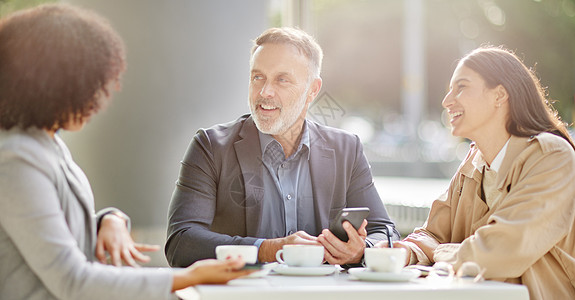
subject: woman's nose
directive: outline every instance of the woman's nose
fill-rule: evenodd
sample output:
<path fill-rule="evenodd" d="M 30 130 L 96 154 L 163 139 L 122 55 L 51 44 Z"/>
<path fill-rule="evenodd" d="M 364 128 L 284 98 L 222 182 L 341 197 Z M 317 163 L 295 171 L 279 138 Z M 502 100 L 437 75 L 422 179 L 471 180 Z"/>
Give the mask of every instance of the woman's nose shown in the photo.
<path fill-rule="evenodd" d="M 445 96 L 443 100 L 442 101 L 442 105 L 444 108 L 448 108 L 453 102 L 453 100 L 452 91 L 449 91 Z"/>

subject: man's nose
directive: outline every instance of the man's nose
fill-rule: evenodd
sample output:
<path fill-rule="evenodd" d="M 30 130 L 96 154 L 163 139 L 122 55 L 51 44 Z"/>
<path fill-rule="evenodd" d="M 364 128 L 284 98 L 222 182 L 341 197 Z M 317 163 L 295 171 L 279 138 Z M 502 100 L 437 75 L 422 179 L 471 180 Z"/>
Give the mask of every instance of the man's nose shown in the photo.
<path fill-rule="evenodd" d="M 266 81 L 262 87 L 261 91 L 260 92 L 260 96 L 262 96 L 264 98 L 273 98 L 275 94 L 275 91 L 272 85 L 269 81 Z"/>

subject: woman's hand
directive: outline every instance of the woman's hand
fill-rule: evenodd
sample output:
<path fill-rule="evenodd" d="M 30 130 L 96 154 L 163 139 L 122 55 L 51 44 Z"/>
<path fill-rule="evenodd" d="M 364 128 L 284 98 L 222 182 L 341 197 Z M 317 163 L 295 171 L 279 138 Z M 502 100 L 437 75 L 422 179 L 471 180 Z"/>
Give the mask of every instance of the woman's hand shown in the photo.
<path fill-rule="evenodd" d="M 102 263 L 107 264 L 106 251 L 110 257 L 110 263 L 116 266 L 122 266 L 122 262 L 133 267 L 139 267 L 137 262 L 146 263 L 150 261 L 150 257 L 141 253 L 147 251 L 155 251 L 159 250 L 159 246 L 155 245 L 138 244 L 134 242 L 128 230 L 124 219 L 112 213 L 103 216 L 97 236 L 96 253 L 96 258 Z"/>
<path fill-rule="evenodd" d="M 406 249 L 407 253 L 406 258 L 404 265 L 408 265 L 410 261 L 411 255 L 411 248 L 408 246 L 402 241 L 396 241 L 394 242 L 393 243 L 393 247 L 396 248 L 402 248 Z M 388 241 L 380 241 L 374 245 L 374 248 L 389 248 L 389 246 Z"/>
<path fill-rule="evenodd" d="M 251 274 L 258 270 L 242 270 L 241 268 L 245 265 L 243 259 L 240 258 L 236 259 L 230 259 L 225 261 L 221 261 L 210 259 L 199 261 L 184 269 L 175 272 L 172 288 L 172 292 L 191 286 L 202 284 L 224 284 L 233 279 Z"/>
<path fill-rule="evenodd" d="M 415 232 L 408 235 L 404 240 L 405 241 L 413 243 L 417 245 L 424 253 L 427 257 L 429 261 L 433 261 L 435 249 L 439 246 L 439 242 L 437 240 L 422 232 Z"/>

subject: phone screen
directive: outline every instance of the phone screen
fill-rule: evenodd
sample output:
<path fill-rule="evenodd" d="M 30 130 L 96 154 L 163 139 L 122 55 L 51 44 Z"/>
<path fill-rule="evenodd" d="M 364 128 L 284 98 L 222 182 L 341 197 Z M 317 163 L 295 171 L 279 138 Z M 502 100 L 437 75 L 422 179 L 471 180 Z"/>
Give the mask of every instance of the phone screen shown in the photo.
<path fill-rule="evenodd" d="M 260 270 L 262 269 L 264 264 L 258 263 L 254 263 L 252 264 L 246 263 L 242 269 L 247 270 Z"/>

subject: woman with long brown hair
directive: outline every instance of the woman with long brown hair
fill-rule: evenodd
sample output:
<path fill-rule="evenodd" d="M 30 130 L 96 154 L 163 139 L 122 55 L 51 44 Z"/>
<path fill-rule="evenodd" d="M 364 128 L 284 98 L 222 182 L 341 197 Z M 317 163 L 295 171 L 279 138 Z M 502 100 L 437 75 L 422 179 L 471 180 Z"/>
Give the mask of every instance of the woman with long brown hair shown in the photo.
<path fill-rule="evenodd" d="M 449 262 L 457 270 L 466 262 L 475 262 L 483 269 L 485 278 L 527 285 L 531 299 L 575 299 L 575 146 L 565 126 L 547 100 L 537 77 L 511 52 L 501 48 L 485 47 L 474 50 L 460 61 L 452 76 L 450 90 L 442 102 L 449 116 L 453 134 L 473 141 L 469 152 L 451 181 L 448 191 L 433 203 L 426 223 L 394 246 L 410 249 L 407 264 L 432 264 L 436 262 Z M 383 242 L 380 247 L 388 246 Z"/>

